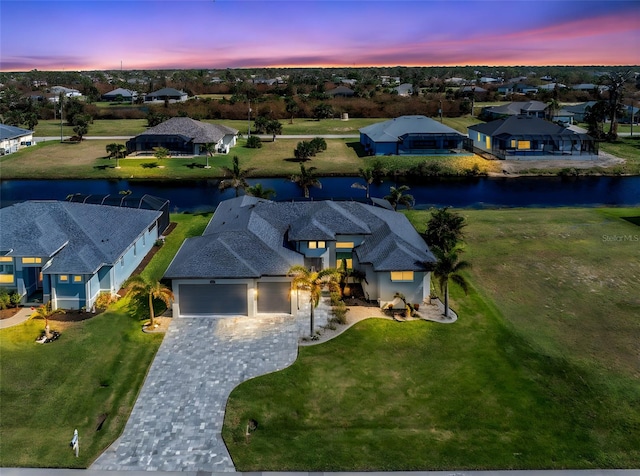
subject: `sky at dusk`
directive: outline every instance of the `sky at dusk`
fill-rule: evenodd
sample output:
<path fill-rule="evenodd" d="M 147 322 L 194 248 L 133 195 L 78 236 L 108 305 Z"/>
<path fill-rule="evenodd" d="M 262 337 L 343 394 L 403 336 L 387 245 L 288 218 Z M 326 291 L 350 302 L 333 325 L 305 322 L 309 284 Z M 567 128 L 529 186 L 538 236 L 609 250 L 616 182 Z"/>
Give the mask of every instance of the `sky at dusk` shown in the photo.
<path fill-rule="evenodd" d="M 553 65 L 640 65 L 640 1 L 582 0 L 470 0 L 420 0 L 406 1 L 384 0 L 295 0 L 132 0 L 120 1 L 102 0 L 64 1 L 0 0 L 0 71 L 56 70 L 99 70 L 124 69 L 223 68 L 351 66 Z"/>

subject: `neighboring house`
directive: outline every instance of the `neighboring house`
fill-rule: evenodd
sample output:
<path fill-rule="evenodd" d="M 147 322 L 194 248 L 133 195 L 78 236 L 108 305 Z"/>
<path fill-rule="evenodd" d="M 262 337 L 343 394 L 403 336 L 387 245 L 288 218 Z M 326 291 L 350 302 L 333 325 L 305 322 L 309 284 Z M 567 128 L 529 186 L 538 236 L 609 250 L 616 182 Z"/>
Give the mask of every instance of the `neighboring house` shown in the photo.
<path fill-rule="evenodd" d="M 138 98 L 138 93 L 135 91 L 123 88 L 118 88 L 102 95 L 102 101 L 114 101 L 119 100 L 129 102 L 133 102 Z"/>
<path fill-rule="evenodd" d="M 392 89 L 396 91 L 399 96 L 410 96 L 412 95 L 414 91 L 413 89 L 413 85 L 409 83 L 404 83 Z"/>
<path fill-rule="evenodd" d="M 544 118 L 547 106 L 544 102 L 538 101 L 527 101 L 525 102 L 513 102 L 497 106 L 492 106 L 484 107 L 481 112 L 481 117 L 488 121 L 491 120 L 520 115 L 525 116 Z"/>
<path fill-rule="evenodd" d="M 470 94 L 471 93 L 475 95 L 481 95 L 485 94 L 489 91 L 488 90 L 478 86 L 474 86 L 473 85 L 469 86 L 463 86 L 460 88 L 460 92 L 466 95 Z"/>
<path fill-rule="evenodd" d="M 608 86 L 604 85 L 598 85 L 590 83 L 583 83 L 576 85 L 572 86 L 573 91 L 574 90 L 581 91 L 592 91 L 597 90 L 601 92 L 605 91 L 609 89 Z"/>
<path fill-rule="evenodd" d="M 326 94 L 332 97 L 353 97 L 355 94 L 354 90 L 351 89 L 345 86 L 339 86 L 335 88 L 327 91 L 326 90 Z"/>
<path fill-rule="evenodd" d="M 196 155 L 205 154 L 204 145 L 210 143 L 216 144 L 216 151 L 227 154 L 232 146 L 236 145 L 238 130 L 222 125 L 205 123 L 185 117 L 174 117 L 134 137 L 126 142 L 127 153 L 151 152 L 156 147 L 164 147 L 170 150 L 173 155 L 183 154 L 188 155 Z"/>
<path fill-rule="evenodd" d="M 171 103 L 176 102 L 182 102 L 187 100 L 188 96 L 186 92 L 177 90 L 173 88 L 163 88 L 159 90 L 152 93 L 146 94 L 144 98 L 145 102 L 162 102 L 167 101 Z"/>
<path fill-rule="evenodd" d="M 588 101 L 588 102 L 577 104 L 564 106 L 563 109 L 568 112 L 573 114 L 574 120 L 576 122 L 585 122 L 585 116 L 589 111 L 596 103 L 598 101 Z"/>
<path fill-rule="evenodd" d="M 570 125 L 574 124 L 574 113 L 570 112 L 565 109 L 561 109 L 552 113 L 549 121 L 556 123 L 561 123 L 565 125 Z"/>
<path fill-rule="evenodd" d="M 587 135 L 536 117 L 514 116 L 486 123 L 478 124 L 468 127 L 468 134 L 475 148 L 482 152 L 486 152 L 500 159 L 556 159 L 561 158 L 590 159 L 597 158 L 598 150 L 596 141 Z"/>
<path fill-rule="evenodd" d="M 619 123 L 630 124 L 633 117 L 633 123 L 636 124 L 640 119 L 640 108 L 634 106 L 628 105 L 623 105 L 623 110 L 624 112 L 622 116 L 619 120 Z"/>
<path fill-rule="evenodd" d="M 6 155 L 15 152 L 24 147 L 30 146 L 34 144 L 33 137 L 33 131 L 13 126 L 2 124 L 0 124 L 0 155 Z"/>
<path fill-rule="evenodd" d="M 532 86 L 522 83 L 511 83 L 509 84 L 502 85 L 497 88 L 497 92 L 501 94 L 507 95 L 515 93 L 522 94 L 527 94 L 529 93 L 534 94 L 538 92 L 538 87 Z"/>
<path fill-rule="evenodd" d="M 430 295 L 430 270 L 436 260 L 423 240 L 404 215 L 390 210 L 356 202 L 275 202 L 245 196 L 221 202 L 202 236 L 185 240 L 163 277 L 171 280 L 175 299 L 172 315 L 179 317 L 205 316 L 216 317 L 269 314 L 293 314 L 298 305 L 287 272 L 295 264 L 317 269 L 346 267 L 364 272 L 367 279 L 362 283 L 365 296 L 383 306 L 393 301 L 395 292 L 403 293 L 410 302 L 420 303 Z"/>
<path fill-rule="evenodd" d="M 452 153 L 453 149 L 463 149 L 466 137 L 461 133 L 439 122 L 425 116 L 412 115 L 410 116 L 403 116 L 390 120 L 370 125 L 359 130 L 360 134 L 360 142 L 369 155 L 421 155 L 444 154 Z"/>
<path fill-rule="evenodd" d="M 557 83 L 553 82 L 551 83 L 545 84 L 538 87 L 539 90 L 548 91 L 552 91 L 556 89 L 565 89 L 568 87 L 567 86 L 561 83 Z"/>
<path fill-rule="evenodd" d="M 62 86 L 54 86 L 50 88 L 50 93 L 57 95 L 60 95 L 61 93 L 66 97 L 79 97 L 83 95 L 77 89 L 69 88 Z"/>
<path fill-rule="evenodd" d="M 157 211 L 132 209 L 109 206 L 55 201 L 27 201 L 0 209 L 0 286 L 17 291 L 23 298 L 23 302 L 51 302 L 53 308 L 75 309 L 92 307 L 101 291 L 115 294 L 151 249 L 158 238 L 158 223 L 161 213 Z"/>

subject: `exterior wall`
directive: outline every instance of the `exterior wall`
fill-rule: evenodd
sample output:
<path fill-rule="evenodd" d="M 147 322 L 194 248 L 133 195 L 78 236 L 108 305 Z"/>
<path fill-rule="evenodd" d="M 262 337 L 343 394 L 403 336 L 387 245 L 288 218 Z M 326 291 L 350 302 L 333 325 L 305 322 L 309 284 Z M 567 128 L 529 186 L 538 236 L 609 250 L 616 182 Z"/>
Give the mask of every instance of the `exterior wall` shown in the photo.
<path fill-rule="evenodd" d="M 125 252 L 117 262 L 113 265 L 113 289 L 119 290 L 123 282 L 130 276 L 153 246 L 158 237 L 157 226 L 153 226 L 151 230 L 146 230 Z"/>
<path fill-rule="evenodd" d="M 22 148 L 30 146 L 34 144 L 33 138 L 33 134 L 32 133 L 19 137 L 4 139 L 0 140 L 0 155 L 5 155 L 13 153 L 21 149 Z"/>
<path fill-rule="evenodd" d="M 26 302 L 27 296 L 39 289 L 39 279 L 40 271 L 47 261 L 47 257 L 31 257 L 40 259 L 39 263 L 28 264 L 22 262 L 22 257 L 12 257 L 12 261 L 2 262 L 1 265 L 11 265 L 13 268 L 13 279 L 7 277 L 0 281 L 0 287 L 7 289 L 16 290 L 23 298 L 22 302 Z"/>
<path fill-rule="evenodd" d="M 434 134 L 413 134 L 405 137 L 398 146 L 397 155 L 425 155 L 433 153 L 441 154 L 444 153 L 450 153 L 450 149 L 462 149 L 464 145 L 464 137 L 462 136 L 456 139 L 446 137 Z"/>
<path fill-rule="evenodd" d="M 129 154 L 135 152 L 151 152 L 154 147 L 164 147 L 168 149 L 172 152 L 197 155 L 195 145 L 190 141 L 186 141 L 183 137 L 176 135 L 148 135 L 142 134 L 126 142 L 127 153 Z"/>
<path fill-rule="evenodd" d="M 429 295 L 430 273 L 418 272 L 414 272 L 414 280 L 410 282 L 400 281 L 391 281 L 391 272 L 376 272 L 377 284 L 379 292 L 378 299 L 381 307 L 394 300 L 394 294 L 397 292 L 404 294 L 408 302 L 413 303 L 422 303 Z"/>
<path fill-rule="evenodd" d="M 52 301 L 52 307 L 55 309 L 79 309 L 86 306 L 87 291 L 86 293 L 88 275 L 79 275 L 67 274 L 65 275 L 51 275 L 51 280 L 53 284 Z M 68 281 L 63 283 L 61 276 L 66 276 Z M 79 277 L 80 282 L 76 282 L 75 277 Z"/>

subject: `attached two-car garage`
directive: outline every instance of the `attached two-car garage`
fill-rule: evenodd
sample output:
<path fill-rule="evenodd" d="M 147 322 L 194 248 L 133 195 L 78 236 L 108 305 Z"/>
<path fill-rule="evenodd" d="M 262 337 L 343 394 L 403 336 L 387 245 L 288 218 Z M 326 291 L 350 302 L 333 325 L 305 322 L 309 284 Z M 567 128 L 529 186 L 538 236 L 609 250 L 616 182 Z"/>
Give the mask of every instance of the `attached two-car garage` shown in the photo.
<path fill-rule="evenodd" d="M 184 283 L 174 283 L 174 292 L 179 294 L 179 316 L 211 316 L 215 317 L 234 316 L 247 316 L 270 313 L 291 314 L 290 281 L 259 281 L 255 283 Z"/>

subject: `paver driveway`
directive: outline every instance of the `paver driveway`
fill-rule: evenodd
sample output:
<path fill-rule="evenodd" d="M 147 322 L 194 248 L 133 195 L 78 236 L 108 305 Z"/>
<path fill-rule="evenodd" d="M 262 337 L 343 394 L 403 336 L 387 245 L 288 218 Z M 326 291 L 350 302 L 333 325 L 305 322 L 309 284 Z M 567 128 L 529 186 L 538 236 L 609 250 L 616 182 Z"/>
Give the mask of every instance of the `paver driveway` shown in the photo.
<path fill-rule="evenodd" d="M 296 359 L 299 330 L 295 316 L 276 317 L 212 319 L 202 318 L 196 319 L 180 318 L 174 319 L 155 358 L 122 436 L 92 465 L 91 469 L 116 470 L 207 471 L 219 472 L 236 471 L 221 436 L 225 407 L 229 395 L 233 388 L 247 379 L 287 367 Z"/>

